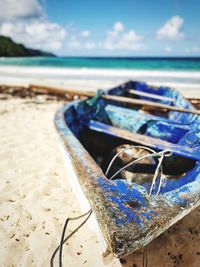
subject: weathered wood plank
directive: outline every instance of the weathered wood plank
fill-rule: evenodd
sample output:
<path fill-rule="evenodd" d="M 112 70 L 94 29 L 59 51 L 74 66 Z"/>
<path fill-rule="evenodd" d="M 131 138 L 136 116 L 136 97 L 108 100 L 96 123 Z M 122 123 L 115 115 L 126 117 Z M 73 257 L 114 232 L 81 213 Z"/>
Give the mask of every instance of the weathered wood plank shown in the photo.
<path fill-rule="evenodd" d="M 162 100 L 172 102 L 176 101 L 175 100 L 174 98 L 171 98 L 163 96 L 157 95 L 152 93 L 148 93 L 140 91 L 134 89 L 130 89 L 128 92 L 131 94 L 141 96 L 147 97 L 153 99 Z"/>
<path fill-rule="evenodd" d="M 156 109 L 162 109 L 175 111 L 189 113 L 200 115 L 200 110 L 192 109 L 186 109 L 173 106 L 165 105 L 167 104 L 156 103 L 152 101 L 137 99 L 130 98 L 126 97 L 117 96 L 111 95 L 113 96 L 107 95 L 103 95 L 102 98 L 109 100 L 111 100 L 119 102 L 123 102 L 129 104 L 144 106 L 149 107 Z"/>
<path fill-rule="evenodd" d="M 66 94 L 70 94 L 74 95 L 83 96 L 91 97 L 95 96 L 96 92 L 94 91 L 77 90 L 75 89 L 67 89 L 52 87 L 40 85 L 35 85 L 31 84 L 29 87 L 29 90 L 35 91 L 39 91 L 47 93 L 51 93 L 58 94 L 65 96 Z"/>
<path fill-rule="evenodd" d="M 97 121 L 91 120 L 89 122 L 85 122 L 85 124 L 89 129 L 109 135 L 113 136 L 114 137 L 122 138 L 126 140 L 156 149 L 157 150 L 164 150 L 168 149 L 172 151 L 174 155 L 176 155 L 188 158 L 195 160 L 200 160 L 200 154 L 199 154 L 192 149 L 188 147 L 186 147 L 155 138 L 143 135 L 130 132 L 126 130 L 111 126 L 112 125 L 105 124 Z"/>

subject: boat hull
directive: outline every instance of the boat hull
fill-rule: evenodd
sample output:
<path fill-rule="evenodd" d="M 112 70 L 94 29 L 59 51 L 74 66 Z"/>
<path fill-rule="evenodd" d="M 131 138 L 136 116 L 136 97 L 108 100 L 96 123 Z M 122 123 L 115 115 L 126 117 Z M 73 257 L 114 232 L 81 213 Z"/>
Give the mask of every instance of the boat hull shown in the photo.
<path fill-rule="evenodd" d="M 55 124 L 59 134 L 63 148 L 68 159 L 68 163 L 71 167 L 71 172 L 74 180 L 78 178 L 78 183 L 81 187 L 85 195 L 97 221 L 109 250 L 118 258 L 126 256 L 146 245 L 175 223 L 197 207 L 200 203 L 200 166 L 198 162 L 196 164 L 192 182 L 184 184 L 175 189 L 166 192 L 158 196 L 149 196 L 147 190 L 142 186 L 135 183 L 130 183 L 121 179 L 112 181 L 106 177 L 98 165 L 93 159 L 72 131 L 66 119 L 66 115 L 74 117 L 72 110 L 77 108 L 79 102 L 73 102 L 59 109 L 55 117 Z"/>

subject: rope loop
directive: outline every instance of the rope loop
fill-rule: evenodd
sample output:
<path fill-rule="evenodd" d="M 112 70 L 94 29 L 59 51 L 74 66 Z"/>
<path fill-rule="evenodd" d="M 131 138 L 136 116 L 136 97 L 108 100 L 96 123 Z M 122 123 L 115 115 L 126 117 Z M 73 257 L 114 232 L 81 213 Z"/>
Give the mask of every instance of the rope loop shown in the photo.
<path fill-rule="evenodd" d="M 110 169 L 114 162 L 117 157 L 122 153 L 133 148 L 141 148 L 151 152 L 151 154 L 143 156 L 130 162 L 121 168 L 116 172 L 109 178 L 111 180 L 115 178 L 119 173 L 132 165 L 136 165 L 137 163 L 143 159 L 151 157 L 154 158 L 158 158 L 158 164 L 155 171 L 152 181 L 149 193 L 149 196 L 151 196 L 155 186 L 157 180 L 160 172 L 160 179 L 158 189 L 156 195 L 159 195 L 162 184 L 162 183 L 164 179 L 162 164 L 164 158 L 172 156 L 173 152 L 172 151 L 168 149 L 158 152 L 145 146 L 138 146 L 130 145 L 130 146 L 120 150 L 119 152 L 115 154 L 115 155 L 111 160 L 109 164 L 105 173 L 106 177 L 107 176 L 110 170 Z"/>

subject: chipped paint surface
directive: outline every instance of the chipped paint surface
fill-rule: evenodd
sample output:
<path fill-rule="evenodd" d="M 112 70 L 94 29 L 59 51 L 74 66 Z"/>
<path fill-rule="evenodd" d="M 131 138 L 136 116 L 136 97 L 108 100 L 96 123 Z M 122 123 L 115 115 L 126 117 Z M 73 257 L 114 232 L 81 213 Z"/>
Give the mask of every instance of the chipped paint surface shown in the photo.
<path fill-rule="evenodd" d="M 195 167 L 186 173 L 181 179 L 173 180 L 168 180 L 165 186 L 161 190 L 161 195 L 148 197 L 148 191 L 145 187 L 138 184 L 117 179 L 113 181 L 106 178 L 101 169 L 85 149 L 79 140 L 79 132 L 83 126 L 79 121 L 83 119 L 80 115 L 78 110 L 80 101 L 65 106 L 58 111 L 55 117 L 55 124 L 62 140 L 63 146 L 66 152 L 70 158 L 79 181 L 80 185 L 86 196 L 93 210 L 102 232 L 109 248 L 116 257 L 123 257 L 142 247 L 147 244 L 167 229 L 200 204 L 200 160 L 197 161 Z M 190 144 L 187 149 L 192 154 L 193 150 L 189 149 L 196 141 L 195 152 L 200 158 L 199 147 L 197 140 L 196 133 L 198 126 L 196 119 L 195 134 L 188 136 L 188 140 L 183 138 L 180 139 L 180 145 L 187 145 L 189 139 Z M 93 120 L 94 116 L 100 117 L 101 113 L 100 114 L 101 104 L 98 111 L 93 109 L 93 114 L 89 113 L 89 117 Z M 164 95 L 171 97 L 173 96 L 169 93 Z M 190 133 L 195 131 L 192 128 Z"/>
<path fill-rule="evenodd" d="M 152 219 L 152 214 L 156 214 L 148 207 L 148 202 L 145 196 L 147 192 L 144 187 L 133 183 L 128 183 L 123 180 L 116 180 L 111 183 L 108 183 L 107 180 L 103 179 L 100 176 L 97 180 L 98 183 L 107 196 L 108 200 L 114 203 L 112 213 L 116 213 L 116 215 L 113 219 L 115 220 L 116 224 L 124 224 L 122 225 L 133 223 L 140 224 L 141 228 L 145 224 L 145 220 L 149 220 Z M 120 209 L 120 214 L 118 213 Z"/>
<path fill-rule="evenodd" d="M 122 129 L 128 130 L 134 133 L 141 133 L 146 135 L 164 140 L 175 143 L 189 131 L 189 127 L 175 123 L 175 122 L 165 118 L 155 116 L 132 110 L 126 108 L 116 107 L 112 105 L 107 105 L 105 109 L 111 122 L 113 126 L 118 127 Z"/>
<path fill-rule="evenodd" d="M 128 92 L 129 89 L 134 89 L 140 92 L 150 93 L 158 95 L 175 99 L 175 102 L 170 104 L 179 107 L 180 107 L 188 109 L 192 109 L 194 108 L 192 104 L 183 97 L 180 93 L 175 90 L 168 87 L 161 86 L 159 87 L 154 87 L 147 84 L 143 82 L 131 81 L 129 81 L 129 82 L 111 89 L 107 90 L 107 93 L 112 95 L 127 96 L 131 97 L 131 96 Z M 182 113 L 173 111 L 170 111 L 168 114 L 169 119 L 185 125 L 191 125 L 198 116 L 191 114 Z M 158 100 L 151 98 L 153 99 L 142 96 L 139 98 L 145 100 L 150 100 L 156 102 L 169 105 L 169 102 L 165 100 Z"/>

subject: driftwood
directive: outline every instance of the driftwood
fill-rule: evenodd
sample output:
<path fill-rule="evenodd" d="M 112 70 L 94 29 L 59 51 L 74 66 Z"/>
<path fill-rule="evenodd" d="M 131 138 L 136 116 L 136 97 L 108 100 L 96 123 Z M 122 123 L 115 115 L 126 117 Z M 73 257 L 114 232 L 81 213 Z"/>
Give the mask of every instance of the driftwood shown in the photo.
<path fill-rule="evenodd" d="M 101 97 L 105 99 L 113 101 L 122 102 L 129 104 L 142 106 L 155 109 L 167 110 L 171 110 L 175 111 L 182 112 L 190 113 L 200 115 L 200 110 L 190 109 L 186 109 L 173 106 L 165 105 L 167 104 L 156 103 L 152 101 L 137 99 L 119 96 L 109 95 L 102 95 Z M 30 85 L 30 90 L 43 90 L 47 92 L 58 94 L 62 94 L 64 97 L 66 94 L 70 94 L 80 96 L 90 97 L 95 96 L 96 92 L 94 91 L 86 91 L 70 89 L 53 88 L 49 87 L 33 85 Z"/>
<path fill-rule="evenodd" d="M 95 96 L 96 92 L 94 91 L 77 90 L 73 89 L 67 89 L 51 87 L 39 85 L 30 85 L 28 88 L 19 86 L 1 86 L 0 91 L 0 93 L 7 93 L 9 94 L 23 96 L 23 97 L 34 96 L 37 94 L 45 94 L 57 96 L 60 99 L 72 100 L 75 97 L 82 98 Z M 160 103 L 156 103 L 152 101 L 143 100 L 139 99 L 125 97 L 109 95 L 102 95 L 102 98 L 109 100 L 127 103 L 133 105 L 137 105 L 141 106 L 146 110 L 156 109 L 159 110 L 172 110 L 180 112 L 185 112 L 200 115 L 200 110 L 195 109 L 191 110 L 180 108 L 173 106 L 165 105 Z M 188 98 L 188 99 L 193 105 L 197 107 L 197 109 L 200 107 L 200 99 L 198 98 Z M 168 98 L 172 101 L 174 99 Z"/>
<path fill-rule="evenodd" d="M 48 93 L 53 94 L 65 96 L 68 94 L 80 96 L 94 97 L 95 93 L 94 91 L 89 91 L 70 89 L 66 89 L 51 87 L 46 86 L 30 85 L 28 89 L 34 92 Z"/>

